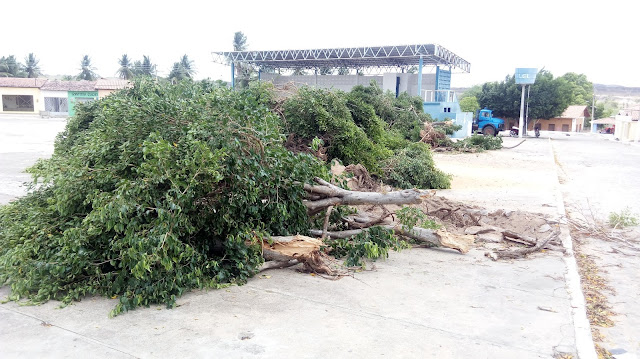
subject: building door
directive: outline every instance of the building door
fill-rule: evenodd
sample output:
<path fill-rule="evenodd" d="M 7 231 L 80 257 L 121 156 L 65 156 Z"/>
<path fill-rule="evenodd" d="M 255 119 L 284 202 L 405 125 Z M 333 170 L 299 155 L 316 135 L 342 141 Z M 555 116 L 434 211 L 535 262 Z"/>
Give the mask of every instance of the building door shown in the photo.
<path fill-rule="evenodd" d="M 567 124 L 563 124 L 562 127 L 562 132 L 569 132 L 569 125 Z"/>
<path fill-rule="evenodd" d="M 555 131 L 555 124 L 549 124 L 548 127 L 548 131 Z"/>
<path fill-rule="evenodd" d="M 68 105 L 67 98 L 57 97 L 45 97 L 45 111 L 52 113 L 68 113 Z"/>

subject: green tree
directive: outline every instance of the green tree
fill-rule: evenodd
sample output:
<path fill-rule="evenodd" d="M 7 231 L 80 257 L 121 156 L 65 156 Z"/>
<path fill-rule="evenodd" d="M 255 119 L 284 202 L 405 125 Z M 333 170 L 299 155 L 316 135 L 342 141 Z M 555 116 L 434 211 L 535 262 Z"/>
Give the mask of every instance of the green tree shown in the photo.
<path fill-rule="evenodd" d="M 39 66 L 39 61 L 35 56 L 33 53 L 29 53 L 27 57 L 25 57 L 25 63 L 24 70 L 26 74 L 26 77 L 31 78 L 37 78 L 41 73 Z"/>
<path fill-rule="evenodd" d="M 595 110 L 594 119 L 598 119 L 610 117 L 614 115 L 618 112 L 619 108 L 618 107 L 618 103 L 609 98 L 601 101 L 597 101 L 595 106 Z"/>
<path fill-rule="evenodd" d="M 134 62 L 133 71 L 135 76 L 153 76 L 157 67 L 150 60 L 149 56 L 143 55 L 143 60 L 141 61 L 138 60 Z"/>
<path fill-rule="evenodd" d="M 565 81 L 569 84 L 571 93 L 570 105 L 590 105 L 593 98 L 593 83 L 587 80 L 586 75 L 569 72 L 559 78 L 566 80 Z"/>
<path fill-rule="evenodd" d="M 300 68 L 293 69 L 292 76 L 302 76 L 307 75 L 306 71 L 304 69 Z"/>
<path fill-rule="evenodd" d="M 348 75 L 349 73 L 349 69 L 346 67 L 339 67 L 338 70 L 338 75 Z"/>
<path fill-rule="evenodd" d="M 81 71 L 76 77 L 77 80 L 83 80 L 94 81 L 98 76 L 95 72 L 95 67 L 92 66 L 90 57 L 88 55 L 84 55 L 83 59 L 81 61 Z"/>
<path fill-rule="evenodd" d="M 543 70 L 538 73 L 535 84 L 530 85 L 529 100 L 529 118 L 534 119 L 549 119 L 560 115 L 570 104 L 573 94 L 573 88 L 565 78 L 554 78 L 550 72 Z M 515 84 L 515 76 L 509 75 L 501 82 L 491 82 L 483 84 L 477 98 L 481 108 L 486 107 L 494 110 L 494 115 L 506 118 L 519 118 L 522 89 L 521 85 Z"/>
<path fill-rule="evenodd" d="M 146 75 L 151 76 L 154 74 L 156 67 L 151 61 L 149 56 L 143 55 L 143 58 L 140 70 L 142 75 Z"/>
<path fill-rule="evenodd" d="M 186 54 L 182 56 L 179 62 L 175 62 L 171 70 L 169 75 L 169 79 L 172 83 L 176 83 L 184 79 L 192 79 L 194 74 L 195 74 L 195 70 L 193 66 L 193 61 L 189 60 L 188 56 Z"/>
<path fill-rule="evenodd" d="M 241 31 L 234 33 L 233 46 L 234 51 L 245 51 L 247 48 L 247 38 Z"/>
<path fill-rule="evenodd" d="M 332 75 L 334 71 L 332 67 L 326 66 L 322 66 L 324 67 L 320 67 L 319 72 L 320 75 Z"/>
<path fill-rule="evenodd" d="M 24 77 L 27 75 L 22 71 L 23 65 L 18 62 L 14 55 L 8 55 L 10 56 L 0 58 L 0 77 Z"/>
<path fill-rule="evenodd" d="M 118 76 L 119 77 L 126 80 L 131 79 L 134 75 L 134 74 L 130 60 L 127 54 L 123 54 L 121 58 L 118 61 L 120 67 L 117 72 Z"/>
<path fill-rule="evenodd" d="M 474 96 L 467 96 L 469 97 L 465 97 L 459 101 L 459 104 L 463 112 L 471 112 L 475 114 L 480 108 L 480 106 L 476 97 Z"/>
<path fill-rule="evenodd" d="M 553 75 L 547 71 L 542 71 L 537 75 L 535 84 L 531 85 L 529 96 L 529 119 L 549 119 L 561 115 L 568 106 L 571 105 L 571 101 L 573 94 L 571 85 L 563 77 L 554 79 Z"/>

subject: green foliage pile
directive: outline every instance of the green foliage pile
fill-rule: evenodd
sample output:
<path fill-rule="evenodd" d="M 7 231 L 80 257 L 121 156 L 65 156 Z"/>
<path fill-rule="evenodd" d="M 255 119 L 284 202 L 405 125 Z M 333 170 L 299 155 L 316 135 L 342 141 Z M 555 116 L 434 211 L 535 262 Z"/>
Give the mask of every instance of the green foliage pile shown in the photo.
<path fill-rule="evenodd" d="M 429 145 L 421 142 L 416 142 L 409 145 L 386 160 L 384 164 L 384 178 L 387 183 L 399 188 L 427 188 L 444 189 L 450 187 L 451 176 L 444 173 L 436 169 L 432 156 Z"/>
<path fill-rule="evenodd" d="M 26 196 L 0 209 L 0 285 L 10 284 L 12 300 L 27 299 L 34 303 L 55 299 L 68 303 L 90 294 L 120 298 L 112 314 L 155 303 L 174 305 L 177 297 L 193 288 L 217 287 L 230 283 L 243 283 L 263 261 L 258 240 L 272 234 L 284 235 L 307 232 L 309 221 L 302 200 L 302 184 L 315 176 L 327 177 L 327 170 L 320 161 L 306 154 L 294 154 L 284 148 L 279 119 L 264 103 L 269 98 L 260 88 L 238 92 L 204 83 L 184 82 L 177 85 L 163 85 L 144 80 L 135 83 L 133 87 L 77 108 L 78 112 L 58 138 L 52 158 L 41 161 L 29 170 L 40 185 Z"/>
<path fill-rule="evenodd" d="M 371 173 L 382 177 L 383 181 L 392 185 L 407 188 L 449 188 L 449 177 L 436 169 L 428 146 L 416 144 L 420 137 L 420 129 L 424 128 L 424 123 L 432 121 L 431 117 L 424 113 L 421 100 L 417 97 L 411 97 L 404 93 L 396 98 L 390 93 L 384 93 L 374 81 L 369 86 L 355 86 L 350 93 L 304 87 L 294 96 L 286 100 L 283 105 L 284 122 L 288 132 L 293 133 L 311 143 L 316 136 L 320 137 L 326 146 L 329 159 L 338 158 L 345 164 L 362 164 Z"/>
<path fill-rule="evenodd" d="M 471 136 L 463 139 L 456 142 L 452 142 L 452 148 L 459 150 L 467 150 L 472 149 L 476 151 L 490 150 L 494 150 L 501 149 L 503 141 L 501 136 L 486 136 L 475 134 Z"/>
<path fill-rule="evenodd" d="M 380 173 L 380 162 L 392 153 L 381 142 L 375 143 L 373 138 L 383 135 L 383 131 L 374 127 L 380 125 L 374 119 L 366 116 L 376 116 L 367 104 L 362 103 L 362 108 L 354 104 L 354 100 L 350 101 L 344 92 L 304 87 L 294 96 L 290 98 L 284 103 L 283 107 L 287 130 L 306 140 L 311 141 L 317 136 L 321 138 L 328 149 L 327 153 L 330 158 L 338 158 L 346 164 L 355 164 L 360 163 L 373 173 Z M 362 127 L 358 126 L 352 117 L 349 105 L 353 109 Z M 366 134 L 365 129 L 372 134 L 373 139 Z"/>
<path fill-rule="evenodd" d="M 364 258 L 375 259 L 382 257 L 387 259 L 389 250 L 400 250 L 409 247 L 407 243 L 396 236 L 391 230 L 378 226 L 374 226 L 362 232 L 351 238 L 330 240 L 329 246 L 332 250 L 331 253 L 337 258 L 345 258 L 344 265 L 349 266 L 365 267 Z"/>

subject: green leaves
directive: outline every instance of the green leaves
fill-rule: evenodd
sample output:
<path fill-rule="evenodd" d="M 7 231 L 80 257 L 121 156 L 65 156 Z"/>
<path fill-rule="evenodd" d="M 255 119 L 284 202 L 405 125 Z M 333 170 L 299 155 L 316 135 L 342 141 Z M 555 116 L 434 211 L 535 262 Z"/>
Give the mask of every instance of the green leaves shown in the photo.
<path fill-rule="evenodd" d="M 283 147 L 279 120 L 266 105 L 272 98 L 262 87 L 253 87 L 241 93 L 207 83 L 158 84 L 144 79 L 134 82 L 133 87 L 79 107 L 77 116 L 71 119 L 66 129 L 57 139 L 53 157 L 37 164 L 29 170 L 41 185 L 34 192 L 0 209 L 0 284 L 11 284 L 13 300 L 25 298 L 36 304 L 53 298 L 68 303 L 90 293 L 119 298 L 112 315 L 155 303 L 164 303 L 170 308 L 184 292 L 194 288 L 217 287 L 230 283 L 242 283 L 255 273 L 262 262 L 260 239 L 272 234 L 284 235 L 307 231 L 309 223 L 302 200 L 302 184 L 315 176 L 327 177 L 326 170 L 318 160 L 306 154 L 295 155 Z"/>

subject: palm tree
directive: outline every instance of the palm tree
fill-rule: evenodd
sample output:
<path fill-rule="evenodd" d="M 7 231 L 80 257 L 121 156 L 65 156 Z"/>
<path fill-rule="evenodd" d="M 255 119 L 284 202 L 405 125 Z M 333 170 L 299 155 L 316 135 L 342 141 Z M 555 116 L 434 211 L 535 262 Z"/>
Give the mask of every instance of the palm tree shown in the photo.
<path fill-rule="evenodd" d="M 193 61 L 189 60 L 187 55 L 186 54 L 181 58 L 180 62 L 180 66 L 184 72 L 184 76 L 191 79 L 196 72 L 195 69 L 193 65 Z"/>
<path fill-rule="evenodd" d="M 29 53 L 27 57 L 25 57 L 25 64 L 24 69 L 28 78 L 36 78 L 40 75 L 39 60 L 35 57 L 33 53 Z"/>
<path fill-rule="evenodd" d="M 246 50 L 247 46 L 247 37 L 241 32 L 237 32 L 234 34 L 233 47 L 234 51 L 242 51 Z"/>
<path fill-rule="evenodd" d="M 98 75 L 94 72 L 95 68 L 91 65 L 91 61 L 89 56 L 85 54 L 81 62 L 81 73 L 76 76 L 77 81 L 78 80 L 85 80 L 92 81 L 96 79 Z"/>
<path fill-rule="evenodd" d="M 178 82 L 184 78 L 180 67 L 180 63 L 179 62 L 175 62 L 170 72 L 168 77 L 171 82 L 175 84 L 177 82 Z"/>
<path fill-rule="evenodd" d="M 141 66 L 141 74 L 152 76 L 155 70 L 155 65 L 150 61 L 150 57 L 149 56 L 143 55 L 143 60 Z"/>
<path fill-rule="evenodd" d="M 131 63 L 129 59 L 127 54 L 123 54 L 121 58 L 118 62 L 120 66 L 120 67 L 117 72 L 118 76 L 119 77 L 123 79 L 127 80 L 133 77 L 135 75 L 134 74 L 131 67 Z"/>
<path fill-rule="evenodd" d="M 0 77 L 24 77 L 27 75 L 20 69 L 24 66 L 19 63 L 16 59 L 14 55 L 9 56 L 0 58 Z"/>
<path fill-rule="evenodd" d="M 189 60 L 187 55 L 185 53 L 179 62 L 174 63 L 169 75 L 169 79 L 173 83 L 180 81 L 187 78 L 192 79 L 194 74 L 195 74 L 195 70 L 193 66 L 193 61 Z"/>

